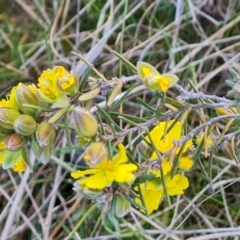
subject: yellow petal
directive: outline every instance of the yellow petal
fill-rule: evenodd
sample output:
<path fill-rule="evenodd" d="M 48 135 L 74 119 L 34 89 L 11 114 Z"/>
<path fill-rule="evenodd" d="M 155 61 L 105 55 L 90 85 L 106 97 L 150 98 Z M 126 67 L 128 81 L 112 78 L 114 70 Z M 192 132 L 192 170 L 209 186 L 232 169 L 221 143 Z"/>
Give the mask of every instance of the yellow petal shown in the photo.
<path fill-rule="evenodd" d="M 144 200 L 148 215 L 149 214 L 151 214 L 154 210 L 158 209 L 160 203 L 163 197 L 163 190 L 155 191 L 150 190 L 146 190 L 141 188 L 142 195 Z M 135 201 L 139 204 L 142 205 L 142 203 L 140 199 L 136 199 Z"/>
<path fill-rule="evenodd" d="M 100 171 L 99 169 L 90 169 L 86 170 L 82 170 L 84 171 L 79 170 L 75 172 L 71 172 L 71 177 L 75 179 L 79 178 L 86 175 L 93 174 L 94 174 Z"/>
<path fill-rule="evenodd" d="M 136 178 L 134 174 L 126 172 L 122 175 L 122 174 L 119 173 L 121 172 L 116 172 L 115 175 L 115 181 L 119 183 L 126 183 L 131 184 L 135 179 Z"/>
<path fill-rule="evenodd" d="M 104 171 L 104 175 L 109 182 L 113 182 L 115 178 L 115 172 L 111 170 L 104 170 L 103 173 Z"/>
<path fill-rule="evenodd" d="M 191 169 L 194 163 L 193 160 L 187 157 L 185 157 L 181 156 L 179 159 L 179 164 L 178 168 L 183 171 L 187 171 Z"/>
<path fill-rule="evenodd" d="M 155 74 L 160 74 L 153 66 L 147 63 L 143 62 L 138 62 L 137 65 L 137 69 L 138 73 L 142 80 L 146 80 L 145 79 L 150 77 Z"/>
<path fill-rule="evenodd" d="M 118 144 L 119 151 L 118 154 L 113 157 L 113 165 L 115 165 L 115 166 L 120 164 L 123 163 L 127 162 L 127 159 L 126 150 L 123 144 Z"/>
<path fill-rule="evenodd" d="M 164 176 L 168 174 L 170 172 L 171 168 L 170 162 L 168 158 L 165 158 L 162 163 L 161 168 L 162 166 L 163 174 Z"/>
<path fill-rule="evenodd" d="M 113 169 L 113 171 L 115 175 L 115 181 L 121 183 L 130 183 L 134 181 L 135 180 L 135 176 L 132 172 L 136 171 L 138 167 L 133 164 L 123 164 Z"/>
<path fill-rule="evenodd" d="M 111 184 L 112 182 L 107 179 L 103 172 L 100 173 L 89 177 L 87 177 L 82 179 L 78 181 L 79 184 L 88 188 L 93 189 L 103 189 Z"/>
<path fill-rule="evenodd" d="M 181 186 L 183 190 L 184 189 L 187 189 L 189 186 L 189 182 L 187 177 L 182 175 L 178 174 L 179 176 L 177 182 L 177 184 Z"/>
<path fill-rule="evenodd" d="M 164 74 L 162 74 L 162 77 L 168 81 L 169 85 L 169 87 L 170 87 L 178 81 L 179 79 L 176 75 L 168 73 Z"/>
<path fill-rule="evenodd" d="M 163 153 L 168 151 L 174 146 L 173 143 L 174 140 L 179 140 L 181 136 L 182 130 L 182 126 L 180 122 L 178 121 L 176 121 L 174 125 L 171 129 L 172 130 L 167 131 L 174 122 L 176 120 L 170 120 L 172 121 L 164 122 L 160 122 L 157 126 L 152 129 L 150 133 L 151 137 L 159 151 Z M 149 143 L 150 141 L 148 137 L 147 136 L 146 139 Z M 166 134 L 164 137 L 164 133 L 166 132 Z"/>
<path fill-rule="evenodd" d="M 170 196 L 179 195 L 177 194 L 181 194 L 185 193 L 182 191 L 187 188 L 188 188 L 189 184 L 187 177 L 184 176 L 179 174 L 177 174 L 172 178 L 174 179 L 166 181 L 168 195 Z"/>

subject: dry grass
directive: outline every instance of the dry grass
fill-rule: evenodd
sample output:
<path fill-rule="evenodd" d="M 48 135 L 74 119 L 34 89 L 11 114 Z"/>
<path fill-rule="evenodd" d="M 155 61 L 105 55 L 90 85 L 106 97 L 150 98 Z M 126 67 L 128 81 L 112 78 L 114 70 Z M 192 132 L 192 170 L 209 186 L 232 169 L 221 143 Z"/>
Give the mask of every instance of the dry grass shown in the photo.
<path fill-rule="evenodd" d="M 134 64 L 141 59 L 156 66 L 163 72 L 170 71 L 178 75 L 181 79 L 179 84 L 188 90 L 192 89 L 188 79 L 192 80 L 198 90 L 210 94 L 224 96 L 228 90 L 223 81 L 230 77 L 228 71 L 231 67 L 240 73 L 239 57 L 240 47 L 240 4 L 238 0 L 226 1 L 222 0 L 216 1 L 181 0 L 131 1 L 124 0 L 114 1 L 79 1 L 58 1 L 20 0 L 12 1 L 0 0 L 0 64 L 0 90 L 3 94 L 18 81 L 35 82 L 42 70 L 53 65 L 63 65 L 70 69 L 74 69 L 80 76 L 84 76 L 88 67 L 70 52 L 83 53 L 86 59 L 108 78 L 133 75 L 111 51 L 117 51 Z M 159 211 L 148 217 L 133 208 L 127 218 L 120 220 L 118 233 L 113 230 L 111 221 L 103 219 L 100 210 L 94 209 L 89 201 L 77 197 L 73 191 L 69 173 L 73 168 L 75 158 L 73 153 L 56 154 L 47 166 L 35 164 L 33 174 L 28 171 L 20 175 L 0 169 L 0 224 L 1 240 L 10 239 L 89 239 L 193 239 L 239 239 L 240 231 L 238 227 L 240 223 L 239 200 L 239 177 L 238 164 L 223 152 L 213 157 L 212 171 L 208 169 L 207 159 L 202 159 L 207 173 L 201 178 L 195 171 L 201 171 L 198 164 L 194 171 L 187 174 L 191 182 L 191 186 L 183 197 L 177 197 L 169 207 L 164 201 Z M 135 89 L 124 108 L 124 112 L 130 114 L 141 112 L 136 103 L 136 97 L 148 100 L 150 95 L 140 87 Z M 67 142 L 61 134 L 55 150 L 64 152 Z M 196 126 L 199 122 L 198 115 L 191 115 L 189 128 Z M 176 92 L 170 91 L 170 96 L 174 97 Z M 127 13 L 123 13 L 127 3 Z M 225 127 L 219 124 L 220 130 Z M 99 96 L 99 102 L 104 101 Z"/>

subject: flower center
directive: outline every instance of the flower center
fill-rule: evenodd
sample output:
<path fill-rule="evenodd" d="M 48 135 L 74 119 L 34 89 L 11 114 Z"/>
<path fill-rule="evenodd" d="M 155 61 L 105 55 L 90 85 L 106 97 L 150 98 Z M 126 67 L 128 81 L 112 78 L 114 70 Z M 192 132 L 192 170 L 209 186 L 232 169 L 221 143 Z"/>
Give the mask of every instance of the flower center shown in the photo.
<path fill-rule="evenodd" d="M 169 86 L 169 81 L 165 78 L 161 76 L 157 76 L 156 79 L 163 92 L 166 92 L 168 90 Z"/>
<path fill-rule="evenodd" d="M 60 88 L 63 90 L 65 90 L 72 86 L 73 85 L 75 81 L 74 82 L 74 77 L 70 75 L 71 76 L 68 76 L 59 80 L 60 84 Z"/>

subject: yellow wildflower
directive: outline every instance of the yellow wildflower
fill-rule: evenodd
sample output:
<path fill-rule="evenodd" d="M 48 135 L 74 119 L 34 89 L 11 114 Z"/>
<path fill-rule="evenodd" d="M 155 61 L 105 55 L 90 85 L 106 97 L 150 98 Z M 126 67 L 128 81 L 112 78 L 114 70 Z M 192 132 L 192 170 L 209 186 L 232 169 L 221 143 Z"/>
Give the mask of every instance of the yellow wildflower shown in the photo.
<path fill-rule="evenodd" d="M 151 170 L 150 173 L 155 175 L 155 178 L 145 183 L 140 184 L 140 187 L 147 211 L 150 214 L 152 211 L 157 209 L 165 194 L 163 186 L 163 177 L 166 187 L 167 195 L 172 196 L 182 194 L 184 189 L 188 188 L 189 184 L 187 177 L 184 176 L 177 173 L 172 178 L 170 172 L 172 168 L 170 161 L 168 157 L 167 157 L 162 160 L 161 167 L 163 175 L 161 175 L 159 170 Z M 150 131 L 150 135 L 153 142 L 159 152 L 163 154 L 171 150 L 174 146 L 174 141 L 181 140 L 182 130 L 182 124 L 178 121 L 173 120 L 166 122 L 161 122 L 155 127 Z M 188 150 L 193 144 L 192 140 L 187 141 L 183 148 L 182 154 L 179 158 L 178 165 L 178 169 L 185 171 L 189 170 L 193 165 L 193 160 L 188 157 L 187 152 Z M 158 159 L 158 154 L 154 151 L 151 156 L 150 160 L 154 160 Z M 142 204 L 140 199 L 136 199 L 136 203 Z M 180 152 L 181 147 L 176 149 L 176 154 Z M 146 141 L 150 143 L 150 138 L 146 136 Z"/>
<path fill-rule="evenodd" d="M 57 66 L 52 69 L 44 70 L 38 79 L 38 85 L 39 89 L 37 90 L 37 94 L 41 101 L 49 103 L 54 103 L 56 106 L 61 107 L 65 107 L 68 103 L 66 95 L 73 95 L 77 92 L 78 88 L 78 81 L 74 75 L 68 72 L 67 72 L 65 68 L 61 66 Z"/>
<path fill-rule="evenodd" d="M 91 169 L 73 172 L 72 171 L 71 176 L 75 179 L 81 178 L 77 183 L 82 187 L 86 187 L 92 189 L 103 189 L 108 186 L 110 186 L 113 182 L 122 183 L 126 183 L 130 184 L 136 179 L 134 174 L 137 170 L 137 166 L 131 163 L 127 163 L 127 159 L 125 147 L 121 144 L 118 145 L 119 153 L 113 157 L 112 161 L 108 159 L 103 160 L 100 164 L 93 165 Z"/>
<path fill-rule="evenodd" d="M 168 89 L 179 80 L 177 76 L 173 74 L 168 73 L 164 74 L 160 74 L 153 66 L 147 63 L 143 62 L 138 62 L 137 65 L 137 69 L 138 73 L 142 80 L 144 85 L 148 88 L 153 91 L 156 90 L 164 92 L 167 92 Z"/>

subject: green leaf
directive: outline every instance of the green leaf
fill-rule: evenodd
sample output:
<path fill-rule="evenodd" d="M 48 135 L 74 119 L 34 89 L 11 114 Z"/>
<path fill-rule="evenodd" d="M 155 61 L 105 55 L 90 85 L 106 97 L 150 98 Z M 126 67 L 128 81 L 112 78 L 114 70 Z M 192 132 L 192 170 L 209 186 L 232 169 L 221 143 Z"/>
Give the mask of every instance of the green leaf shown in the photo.
<path fill-rule="evenodd" d="M 100 91 L 100 87 L 98 87 L 94 89 L 87 92 L 88 93 L 83 93 L 78 99 L 80 102 L 85 101 L 91 100 L 92 99 L 98 95 Z"/>
<path fill-rule="evenodd" d="M 138 98 L 136 99 L 137 103 L 140 103 L 141 104 L 151 112 L 154 112 L 155 114 L 155 109 L 150 106 L 150 105 L 140 98 Z"/>
<path fill-rule="evenodd" d="M 124 117 L 126 120 L 126 118 L 130 120 L 130 121 L 134 121 L 136 123 L 142 123 L 146 121 L 144 118 L 135 116 L 133 115 L 125 114 L 117 112 L 111 112 L 110 110 L 109 114 L 117 117 Z"/>
<path fill-rule="evenodd" d="M 2 166 L 3 169 L 8 169 L 13 167 L 17 161 L 20 156 L 21 156 L 20 151 L 13 152 L 7 151 L 7 152 L 4 157 L 3 159 Z"/>
<path fill-rule="evenodd" d="M 63 94 L 59 97 L 58 97 L 54 103 L 54 106 L 62 108 L 67 107 L 69 104 L 68 99 L 66 94 Z"/>
<path fill-rule="evenodd" d="M 140 84 L 137 82 L 134 83 L 129 86 L 127 91 L 126 92 L 113 107 L 114 109 L 119 107 L 119 106 L 126 98 L 127 100 L 127 96 L 128 97 L 130 92 L 138 85 Z"/>
<path fill-rule="evenodd" d="M 119 53 L 115 51 L 112 51 L 112 53 L 118 57 L 123 63 L 134 71 L 137 71 L 137 67 L 135 66 L 129 61 Z"/>
<path fill-rule="evenodd" d="M 153 179 L 155 176 L 154 174 L 143 174 L 143 175 L 139 177 L 135 180 L 134 185 L 138 185 L 139 184 L 144 183 Z"/>
<path fill-rule="evenodd" d="M 122 131 L 120 127 L 112 120 L 107 112 L 103 109 L 97 105 L 96 106 L 98 110 L 98 113 L 103 117 L 105 121 L 107 121 L 109 125 L 113 124 L 115 128 L 119 131 Z"/>

